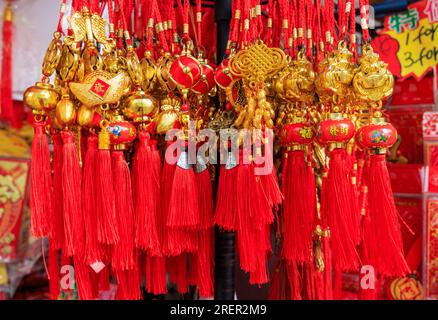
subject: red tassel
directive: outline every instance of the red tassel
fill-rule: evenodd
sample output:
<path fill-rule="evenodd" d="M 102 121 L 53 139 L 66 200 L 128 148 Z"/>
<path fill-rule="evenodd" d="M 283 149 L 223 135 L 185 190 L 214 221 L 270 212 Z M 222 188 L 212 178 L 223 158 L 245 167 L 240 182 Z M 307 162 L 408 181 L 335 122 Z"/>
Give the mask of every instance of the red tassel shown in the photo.
<path fill-rule="evenodd" d="M 166 269 L 166 258 L 162 257 L 154 257 L 146 256 L 146 291 L 155 295 L 166 294 L 167 292 Z"/>
<path fill-rule="evenodd" d="M 326 182 L 325 198 L 324 208 L 325 206 L 327 220 L 331 230 L 331 241 L 333 261 L 336 268 L 343 271 L 348 271 L 357 270 L 359 263 L 359 257 L 356 248 L 359 231 L 358 219 L 356 217 L 359 213 L 352 204 L 355 200 L 349 175 L 349 169 L 346 157 L 346 151 L 343 149 L 336 149 L 331 152 L 328 176 Z"/>
<path fill-rule="evenodd" d="M 305 156 L 304 151 L 292 151 L 287 154 L 288 159 L 285 171 L 284 184 L 283 188 L 285 196 L 283 215 L 284 227 L 284 239 L 283 252 L 286 259 L 298 262 L 311 262 L 312 235 L 312 230 L 314 223 L 314 212 L 310 200 L 312 193 L 309 189 L 313 187 L 309 178 L 308 167 L 305 161 Z"/>
<path fill-rule="evenodd" d="M 285 293 L 285 272 L 282 261 L 282 258 L 277 256 L 276 259 L 274 266 L 273 273 L 271 276 L 271 280 L 269 288 L 268 297 L 269 300 L 283 300 L 286 298 Z"/>
<path fill-rule="evenodd" d="M 32 232 L 35 237 L 44 237 L 49 235 L 49 217 L 52 217 L 52 182 L 50 162 L 50 153 L 47 138 L 45 131 L 45 122 L 35 122 L 33 124 L 35 133 L 32 143 L 32 152 L 30 173 L 31 177 L 30 196 L 31 220 L 31 224 Z"/>
<path fill-rule="evenodd" d="M 74 260 L 74 264 L 75 276 L 77 287 L 79 299 L 84 300 L 91 300 L 95 298 L 93 294 L 93 288 L 91 279 L 90 274 L 91 268 L 83 262 L 81 258 L 76 258 L 75 256 Z"/>
<path fill-rule="evenodd" d="M 176 165 L 169 165 L 166 160 L 163 167 L 162 182 L 162 210 L 161 215 L 164 220 L 161 223 L 163 230 L 164 237 L 163 244 L 163 254 L 170 256 L 178 256 L 185 252 L 194 252 L 197 248 L 197 234 L 193 228 L 199 224 L 199 217 L 198 204 L 195 175 L 192 167 L 185 169 L 180 168 Z M 185 222 L 191 221 L 195 225 L 182 226 L 178 218 L 178 208 L 184 208 L 186 218 L 182 219 Z M 190 189 L 192 190 L 188 201 L 185 201 L 185 192 Z M 175 178 L 177 170 L 179 171 L 178 178 Z M 174 226 L 175 223 L 180 226 Z"/>
<path fill-rule="evenodd" d="M 83 257 L 85 243 L 84 222 L 82 214 L 81 187 L 81 171 L 78 154 L 73 133 L 69 131 L 62 131 L 61 135 L 63 142 L 63 174 L 62 181 L 63 201 L 66 254 L 70 256 L 74 255 L 79 257 Z"/>
<path fill-rule="evenodd" d="M 284 197 L 281 192 L 278 184 L 277 173 L 275 167 L 273 163 L 273 156 L 271 148 L 266 144 L 265 147 L 265 155 L 264 159 L 263 168 L 259 168 L 259 170 L 264 170 L 264 174 L 260 174 L 259 176 L 261 180 L 265 194 L 266 194 L 269 206 L 272 208 L 277 208 L 282 202 Z"/>
<path fill-rule="evenodd" d="M 287 275 L 291 291 L 290 298 L 293 300 L 302 300 L 301 291 L 300 274 L 299 272 L 297 263 L 292 261 L 293 262 L 287 262 Z"/>
<path fill-rule="evenodd" d="M 120 271 L 122 270 L 115 271 L 115 275 L 118 285 L 115 300 L 137 300 L 141 299 L 142 295 L 140 289 L 140 274 L 138 270 L 134 269 L 135 270 Z"/>
<path fill-rule="evenodd" d="M 403 246 L 397 213 L 393 197 L 390 179 L 386 164 L 385 155 L 372 155 L 370 161 L 370 166 L 367 170 L 368 198 L 369 219 L 364 220 L 364 244 L 367 250 L 368 259 L 368 263 L 374 267 L 376 273 L 384 277 L 404 276 L 410 272 L 403 253 Z"/>
<path fill-rule="evenodd" d="M 198 250 L 195 254 L 195 259 L 194 263 L 196 264 L 197 276 L 196 284 L 198 287 L 200 297 L 204 298 L 208 297 L 212 297 L 214 293 L 213 281 L 214 267 L 214 251 L 213 234 L 213 230 L 209 228 L 210 229 L 204 230 L 199 232 L 199 237 Z"/>
<path fill-rule="evenodd" d="M 63 249 L 65 236 L 64 232 L 63 209 L 63 194 L 62 190 L 63 162 L 62 148 L 63 149 L 61 134 L 57 133 L 52 134 L 52 139 L 54 144 L 53 157 L 53 211 L 52 209 L 53 216 L 51 219 L 52 223 L 51 224 L 50 239 L 51 247 L 55 249 Z"/>
<path fill-rule="evenodd" d="M 99 135 L 98 157 L 96 171 L 96 178 L 97 186 L 96 190 L 97 194 L 96 206 L 97 224 L 98 239 L 101 244 L 114 245 L 119 241 L 117 218 L 115 208 L 115 199 L 112 169 L 111 166 L 111 157 L 109 149 L 109 143 L 107 146 L 105 140 L 110 138 L 105 136 L 107 135 L 103 128 Z"/>
<path fill-rule="evenodd" d="M 161 164 L 158 151 L 153 149 L 149 144 L 149 134 L 145 132 L 139 132 L 139 142 L 133 158 L 132 171 L 133 195 L 135 214 L 135 241 L 136 247 L 149 251 L 148 254 L 153 255 L 160 255 L 161 251 L 157 227 L 157 219 L 160 190 L 160 168 Z"/>
<path fill-rule="evenodd" d="M 134 234 L 134 226 L 133 207 L 130 172 L 128 165 L 125 159 L 123 151 L 112 151 L 113 165 L 113 180 L 115 188 L 116 197 L 115 206 L 117 214 L 117 221 L 120 240 L 114 247 L 112 258 L 112 268 L 115 270 L 133 270 L 136 265 L 135 261 Z"/>
<path fill-rule="evenodd" d="M 222 165 L 220 169 L 218 189 L 217 193 L 215 214 L 214 219 L 214 223 L 224 230 L 229 231 L 236 231 L 238 227 L 236 217 L 237 196 L 236 192 L 232 192 L 235 188 L 235 184 L 238 170 L 237 167 L 227 169 L 225 165 Z"/>
<path fill-rule="evenodd" d="M 204 230 L 213 226 L 213 202 L 212 185 L 210 176 L 208 168 L 206 168 L 201 171 L 196 173 L 196 181 L 198 193 L 199 216 L 199 224 L 197 228 L 201 230 Z"/>
<path fill-rule="evenodd" d="M 199 225 L 199 221 L 198 198 L 196 184 L 195 174 L 192 166 L 188 164 L 185 158 L 183 166 L 189 166 L 185 169 L 177 164 L 175 170 L 173 179 L 169 205 L 169 209 L 167 217 L 167 227 L 193 227 Z M 181 153 L 180 159 L 184 157 L 184 153 Z"/>
<path fill-rule="evenodd" d="M 51 241 L 49 241 L 49 248 L 48 252 L 49 254 L 48 258 L 49 272 L 49 278 L 50 296 L 52 300 L 57 300 L 59 296 L 60 292 L 60 284 L 59 267 L 59 263 L 58 258 L 59 252 L 57 248 L 52 246 Z"/>
<path fill-rule="evenodd" d="M 1 99 L 0 103 L 1 109 L 1 118 L 10 123 L 12 127 L 17 128 L 20 126 L 20 122 L 16 115 L 13 105 L 12 92 L 12 68 L 13 46 L 13 14 L 11 5 L 8 1 L 4 10 L 3 21 L 2 48 L 1 87 L 0 95 Z"/>
<path fill-rule="evenodd" d="M 167 259 L 167 268 L 169 275 L 169 281 L 177 286 L 178 293 L 182 295 L 188 293 L 188 277 L 187 258 L 187 254 L 183 254 L 175 257 L 171 257 Z"/>
<path fill-rule="evenodd" d="M 325 234 L 327 235 L 323 235 L 322 240 L 325 267 L 324 272 L 324 279 L 325 299 L 328 300 L 332 300 L 333 298 L 333 292 L 332 269 L 332 258 L 330 244 L 330 238 L 329 234 Z M 325 232 L 328 233 L 328 231 Z"/>
<path fill-rule="evenodd" d="M 97 230 L 96 201 L 96 172 L 98 164 L 97 162 L 98 158 L 98 150 L 97 152 L 98 138 L 93 134 L 88 137 L 87 142 L 88 147 L 86 153 L 83 174 L 83 211 L 85 223 L 86 240 L 85 249 L 85 260 L 88 265 L 102 260 L 102 254 L 98 238 Z"/>

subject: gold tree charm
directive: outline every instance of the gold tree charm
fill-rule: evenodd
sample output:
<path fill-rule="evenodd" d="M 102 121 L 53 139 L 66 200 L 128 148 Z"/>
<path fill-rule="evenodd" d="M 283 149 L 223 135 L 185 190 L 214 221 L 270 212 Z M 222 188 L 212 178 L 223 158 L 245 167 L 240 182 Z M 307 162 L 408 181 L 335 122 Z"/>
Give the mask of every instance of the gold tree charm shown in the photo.
<path fill-rule="evenodd" d="M 233 74 L 238 77 L 242 77 L 246 80 L 248 85 L 251 89 L 255 89 L 257 85 L 264 82 L 266 78 L 273 75 L 285 66 L 286 56 L 282 50 L 278 48 L 270 48 L 265 45 L 262 40 L 258 40 L 249 47 L 238 52 L 230 61 L 230 69 Z"/>

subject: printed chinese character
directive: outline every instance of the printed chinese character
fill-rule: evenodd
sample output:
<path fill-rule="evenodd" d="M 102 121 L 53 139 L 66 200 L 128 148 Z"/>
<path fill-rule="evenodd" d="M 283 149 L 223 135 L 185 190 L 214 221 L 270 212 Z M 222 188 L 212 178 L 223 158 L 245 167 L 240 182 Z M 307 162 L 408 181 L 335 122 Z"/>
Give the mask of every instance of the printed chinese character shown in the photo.
<path fill-rule="evenodd" d="M 414 29 L 418 26 L 419 18 L 419 14 L 417 9 L 415 8 L 411 8 L 413 9 L 410 9 L 406 12 L 394 15 L 389 18 L 389 28 L 390 30 L 394 30 L 398 33 L 401 33 L 405 27 L 409 30 Z"/>
<path fill-rule="evenodd" d="M 338 128 L 335 126 L 330 126 L 329 131 L 332 136 L 337 136 L 339 132 L 338 133 Z"/>
<path fill-rule="evenodd" d="M 348 127 L 341 127 L 340 130 L 342 135 L 348 135 Z"/>
<path fill-rule="evenodd" d="M 431 24 L 437 22 L 438 22 L 438 0 L 429 0 L 424 11 L 428 16 L 429 21 Z"/>

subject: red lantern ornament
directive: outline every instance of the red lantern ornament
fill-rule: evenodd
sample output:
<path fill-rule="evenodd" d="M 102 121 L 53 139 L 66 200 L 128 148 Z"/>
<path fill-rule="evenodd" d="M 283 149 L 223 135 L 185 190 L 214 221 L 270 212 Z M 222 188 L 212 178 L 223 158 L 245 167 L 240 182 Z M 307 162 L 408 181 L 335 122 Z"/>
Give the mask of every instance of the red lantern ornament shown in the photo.
<path fill-rule="evenodd" d="M 372 120 L 376 123 L 371 123 L 362 127 L 357 131 L 356 136 L 356 140 L 359 145 L 363 148 L 370 149 L 385 149 L 392 146 L 396 142 L 397 138 L 397 132 L 393 125 L 389 123 L 385 122 L 379 122 L 381 118 L 375 118 Z"/>
<path fill-rule="evenodd" d="M 212 90 L 215 85 L 214 73 L 214 69 L 211 65 L 205 64 L 201 65 L 202 71 L 200 79 L 192 88 L 192 91 L 197 94 L 203 95 L 206 94 Z"/>
<path fill-rule="evenodd" d="M 335 145 L 346 143 L 354 136 L 355 130 L 354 124 L 351 120 L 343 118 L 342 114 L 338 113 L 331 113 L 330 118 L 321 122 L 317 132 L 317 138 L 320 143 L 326 145 L 334 144 Z"/>
<path fill-rule="evenodd" d="M 110 133 L 110 140 L 112 145 L 123 146 L 129 144 L 133 142 L 136 136 L 136 129 L 134 125 L 130 122 L 119 119 L 110 123 L 106 130 Z"/>
<path fill-rule="evenodd" d="M 227 58 L 222 61 L 220 65 L 216 68 L 215 75 L 214 80 L 215 78 L 216 83 L 220 88 L 225 89 L 230 86 L 232 82 L 236 79 L 232 74 L 230 70 L 228 65 L 229 63 L 229 58 Z"/>
<path fill-rule="evenodd" d="M 171 81 L 175 83 L 178 88 L 183 89 L 189 89 L 199 81 L 201 77 L 201 66 L 198 60 L 188 54 L 180 56 L 177 60 L 175 60 L 170 67 L 169 74 Z"/>
<path fill-rule="evenodd" d="M 297 146 L 302 145 L 300 146 L 309 145 L 313 140 L 315 135 L 312 127 L 302 122 L 297 123 L 293 123 L 285 124 L 280 130 L 279 134 L 280 144 L 283 146 L 293 146 L 293 145 Z"/>

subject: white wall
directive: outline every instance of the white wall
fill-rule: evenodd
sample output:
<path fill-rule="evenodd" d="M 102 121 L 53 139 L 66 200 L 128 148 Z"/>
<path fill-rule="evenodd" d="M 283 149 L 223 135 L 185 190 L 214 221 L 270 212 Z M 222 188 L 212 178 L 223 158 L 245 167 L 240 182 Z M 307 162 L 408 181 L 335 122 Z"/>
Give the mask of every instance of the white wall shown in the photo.
<path fill-rule="evenodd" d="M 52 38 L 53 33 L 56 29 L 58 20 L 60 4 L 60 0 L 14 0 L 14 17 L 13 62 L 13 89 L 14 99 L 21 100 L 23 92 L 25 89 L 40 80 L 42 60 L 46 49 Z M 6 0 L 0 0 L 0 21 L 3 21 L 3 12 Z M 0 39 L 1 35 L 2 22 L 0 23 Z M 2 42 L 0 41 L 0 55 Z"/>

